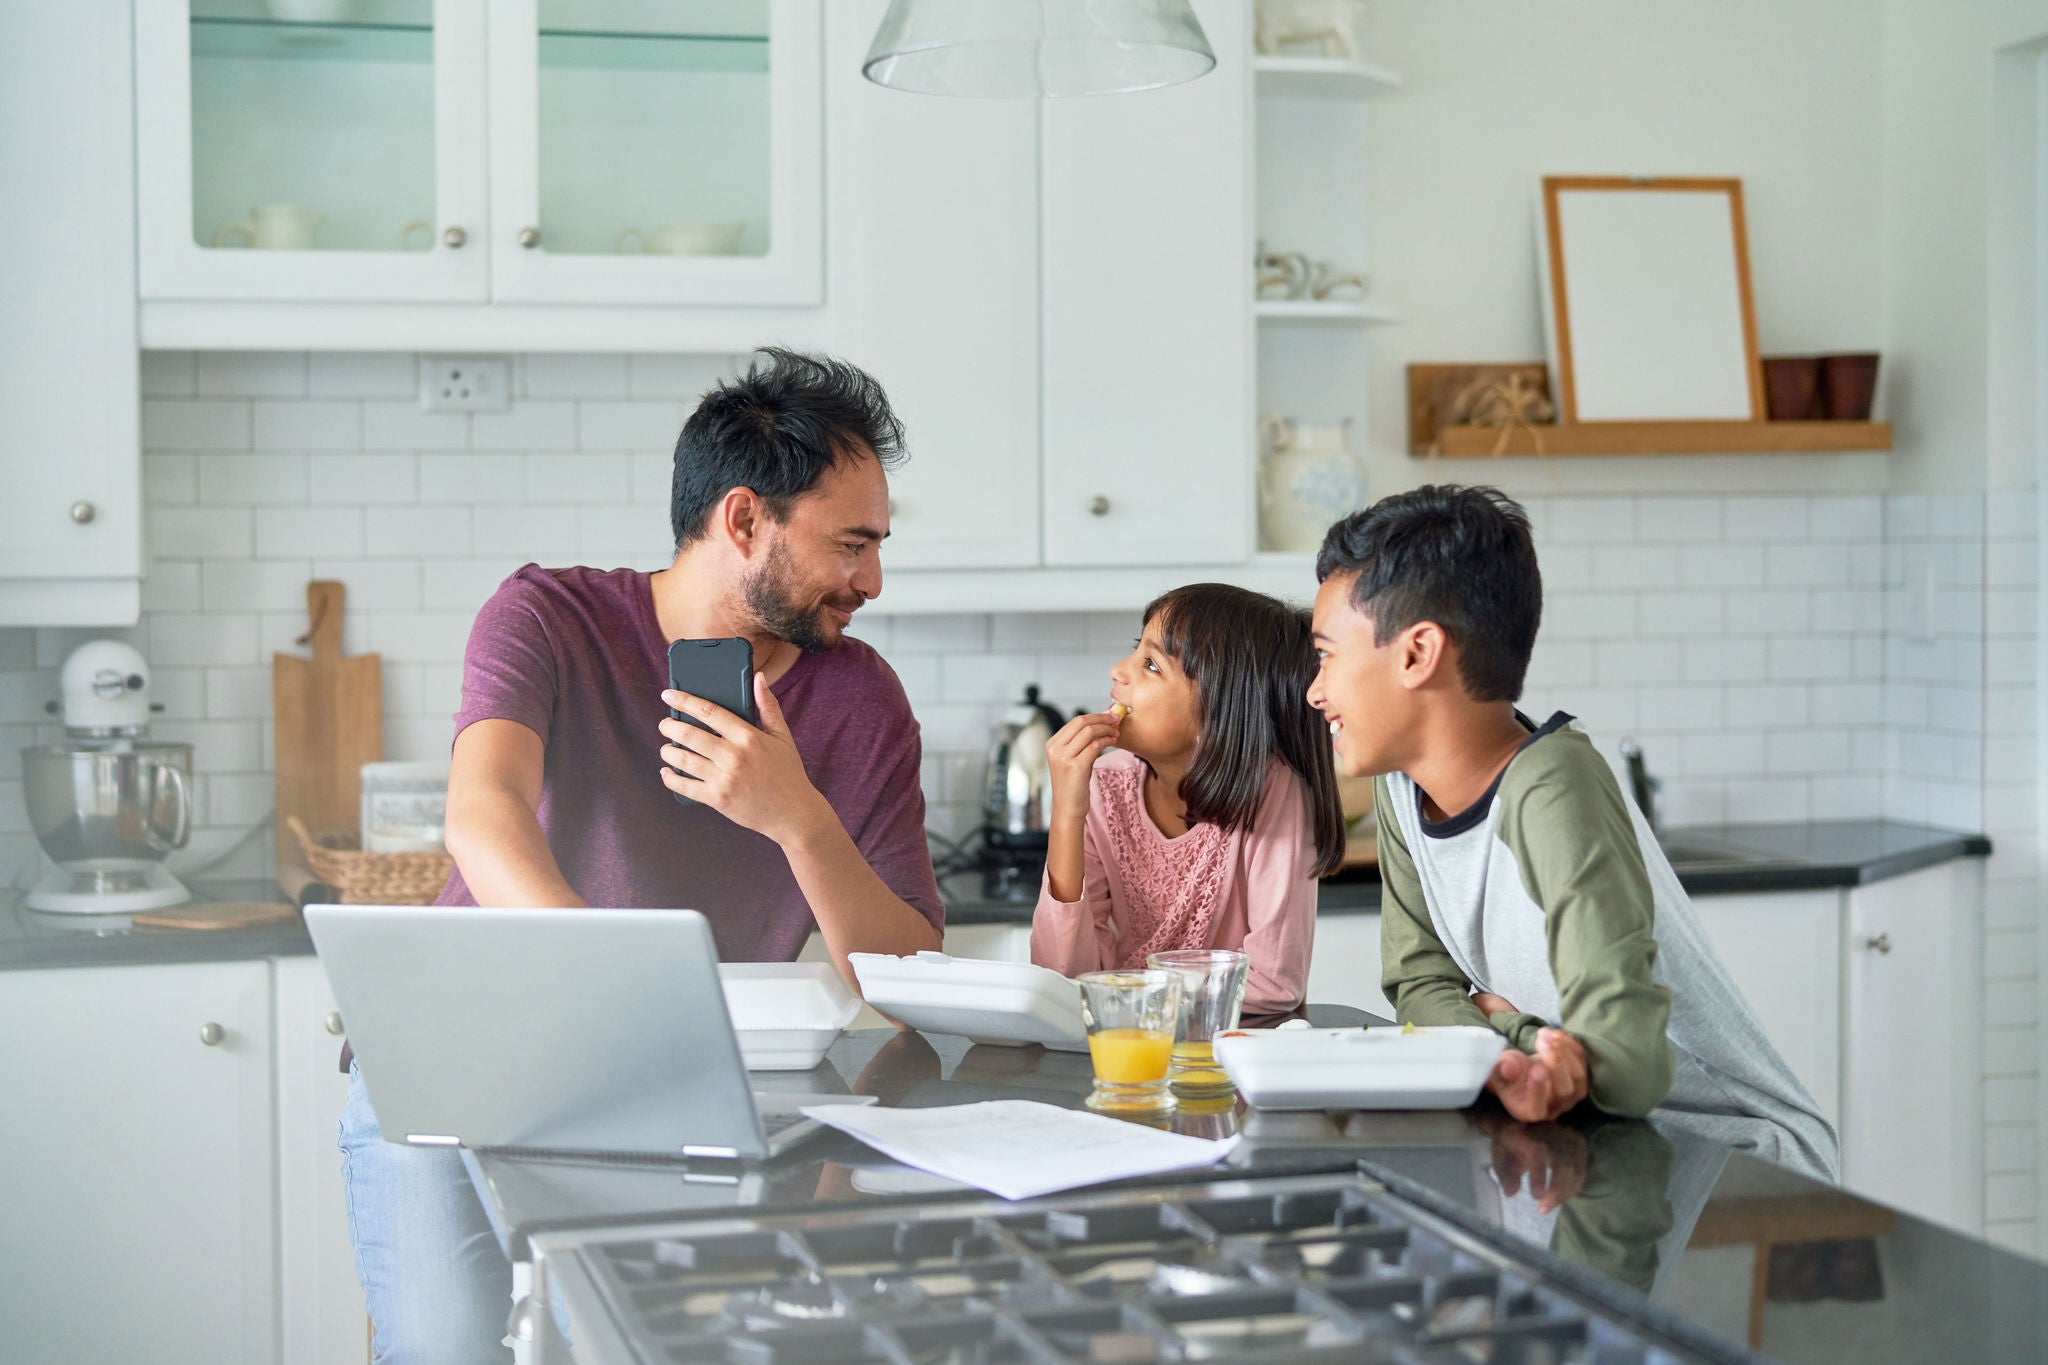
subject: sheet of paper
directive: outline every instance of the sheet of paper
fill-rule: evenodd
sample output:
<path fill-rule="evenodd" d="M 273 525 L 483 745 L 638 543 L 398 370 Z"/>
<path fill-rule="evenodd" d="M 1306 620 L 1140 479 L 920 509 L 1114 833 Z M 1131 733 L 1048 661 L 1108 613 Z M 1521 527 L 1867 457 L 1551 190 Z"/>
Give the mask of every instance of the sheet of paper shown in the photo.
<path fill-rule="evenodd" d="M 908 1165 L 1012 1199 L 1022 1199 L 1108 1181 L 1211 1165 L 1230 1153 L 1239 1139 L 1210 1140 L 1169 1133 L 1092 1113 L 1032 1101 L 1000 1100 L 931 1108 L 850 1108 L 846 1106 L 815 1106 L 802 1111 L 809 1117 L 853 1136 L 878 1151 Z"/>

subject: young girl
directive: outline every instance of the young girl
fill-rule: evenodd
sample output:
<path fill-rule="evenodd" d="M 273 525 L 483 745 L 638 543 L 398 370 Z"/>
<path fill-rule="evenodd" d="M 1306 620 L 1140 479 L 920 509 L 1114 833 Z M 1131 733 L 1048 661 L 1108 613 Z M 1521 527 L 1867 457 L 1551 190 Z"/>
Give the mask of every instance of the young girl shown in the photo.
<path fill-rule="evenodd" d="M 1048 744 L 1053 794 L 1046 877 L 1032 925 L 1032 961 L 1070 975 L 1099 969 L 1142 967 L 1151 952 L 1204 947 L 1243 949 L 1250 958 L 1245 1014 L 1279 1014 L 1302 1004 L 1311 961 L 1318 877 L 1336 868 L 1343 853 L 1343 826 L 1328 729 L 1304 698 L 1318 666 L 1307 615 L 1267 596 L 1222 584 L 1198 584 L 1171 591 L 1148 606 L 1135 653 L 1111 669 L 1111 710 L 1079 717 L 1061 729 Z"/>

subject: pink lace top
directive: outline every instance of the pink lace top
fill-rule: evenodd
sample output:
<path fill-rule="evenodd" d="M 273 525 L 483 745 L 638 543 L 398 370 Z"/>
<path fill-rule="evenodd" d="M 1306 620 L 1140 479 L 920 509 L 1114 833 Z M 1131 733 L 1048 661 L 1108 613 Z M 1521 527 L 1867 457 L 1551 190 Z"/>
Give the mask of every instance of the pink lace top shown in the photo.
<path fill-rule="evenodd" d="M 1144 964 L 1148 954 L 1173 948 L 1241 948 L 1251 957 L 1245 1013 L 1281 1013 L 1303 1002 L 1310 963 L 1316 902 L 1313 846 L 1302 785 L 1290 770 L 1274 762 L 1252 828 L 1228 833 L 1213 825 L 1199 825 L 1171 840 L 1154 825 L 1143 803 L 1145 767 L 1130 754 L 1112 750 L 1099 759 L 1092 773 L 1090 809 L 1084 825 L 1084 876 L 1081 900 L 1060 903 L 1044 885 L 1033 920 L 1032 961 L 1067 974 Z"/>

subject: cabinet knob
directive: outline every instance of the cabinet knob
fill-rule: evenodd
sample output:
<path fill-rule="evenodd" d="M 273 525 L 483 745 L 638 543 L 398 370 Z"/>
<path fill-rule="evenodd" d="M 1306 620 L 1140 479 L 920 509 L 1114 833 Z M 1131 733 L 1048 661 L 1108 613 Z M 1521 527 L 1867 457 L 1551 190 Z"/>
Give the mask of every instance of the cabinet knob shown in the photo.
<path fill-rule="evenodd" d="M 329 1034 L 338 1036 L 342 1034 L 344 1030 L 343 1020 L 339 1012 L 329 1012 L 323 1021 L 325 1030 Z"/>
<path fill-rule="evenodd" d="M 223 1027 L 218 1023 L 209 1021 L 203 1024 L 199 1030 L 198 1036 L 203 1045 L 210 1047 L 216 1046 L 222 1042 L 226 1035 Z"/>
<path fill-rule="evenodd" d="M 84 500 L 80 500 L 73 503 L 69 509 L 70 518 L 77 524 L 84 525 L 93 521 L 97 512 L 96 506 L 92 502 Z"/>
<path fill-rule="evenodd" d="M 1091 499 L 1088 505 L 1088 510 L 1092 516 L 1100 517 L 1108 515 L 1111 509 L 1111 502 L 1106 496 L 1098 495 Z"/>
<path fill-rule="evenodd" d="M 1879 935 L 1866 939 L 1864 943 L 1865 948 L 1876 952 L 1881 955 L 1888 955 L 1892 950 L 1892 944 L 1888 933 L 1880 933 Z"/>
<path fill-rule="evenodd" d="M 525 249 L 533 249 L 539 245 L 541 238 L 540 230 L 536 227 L 528 226 L 519 230 L 516 239 L 519 246 Z"/>
<path fill-rule="evenodd" d="M 442 238 L 444 245 L 451 249 L 460 249 L 467 243 L 467 231 L 460 226 L 450 226 L 443 231 Z"/>

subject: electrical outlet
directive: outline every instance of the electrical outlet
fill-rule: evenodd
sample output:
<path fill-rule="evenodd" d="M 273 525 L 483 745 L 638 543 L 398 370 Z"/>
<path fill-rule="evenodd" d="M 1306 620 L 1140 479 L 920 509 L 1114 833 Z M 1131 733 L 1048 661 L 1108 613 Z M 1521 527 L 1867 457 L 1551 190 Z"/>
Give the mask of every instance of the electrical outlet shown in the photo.
<path fill-rule="evenodd" d="M 510 363 L 507 357 L 468 356 L 464 357 L 428 356 L 422 358 L 420 376 L 420 404 L 424 411 L 459 412 L 504 411 L 510 405 Z"/>

